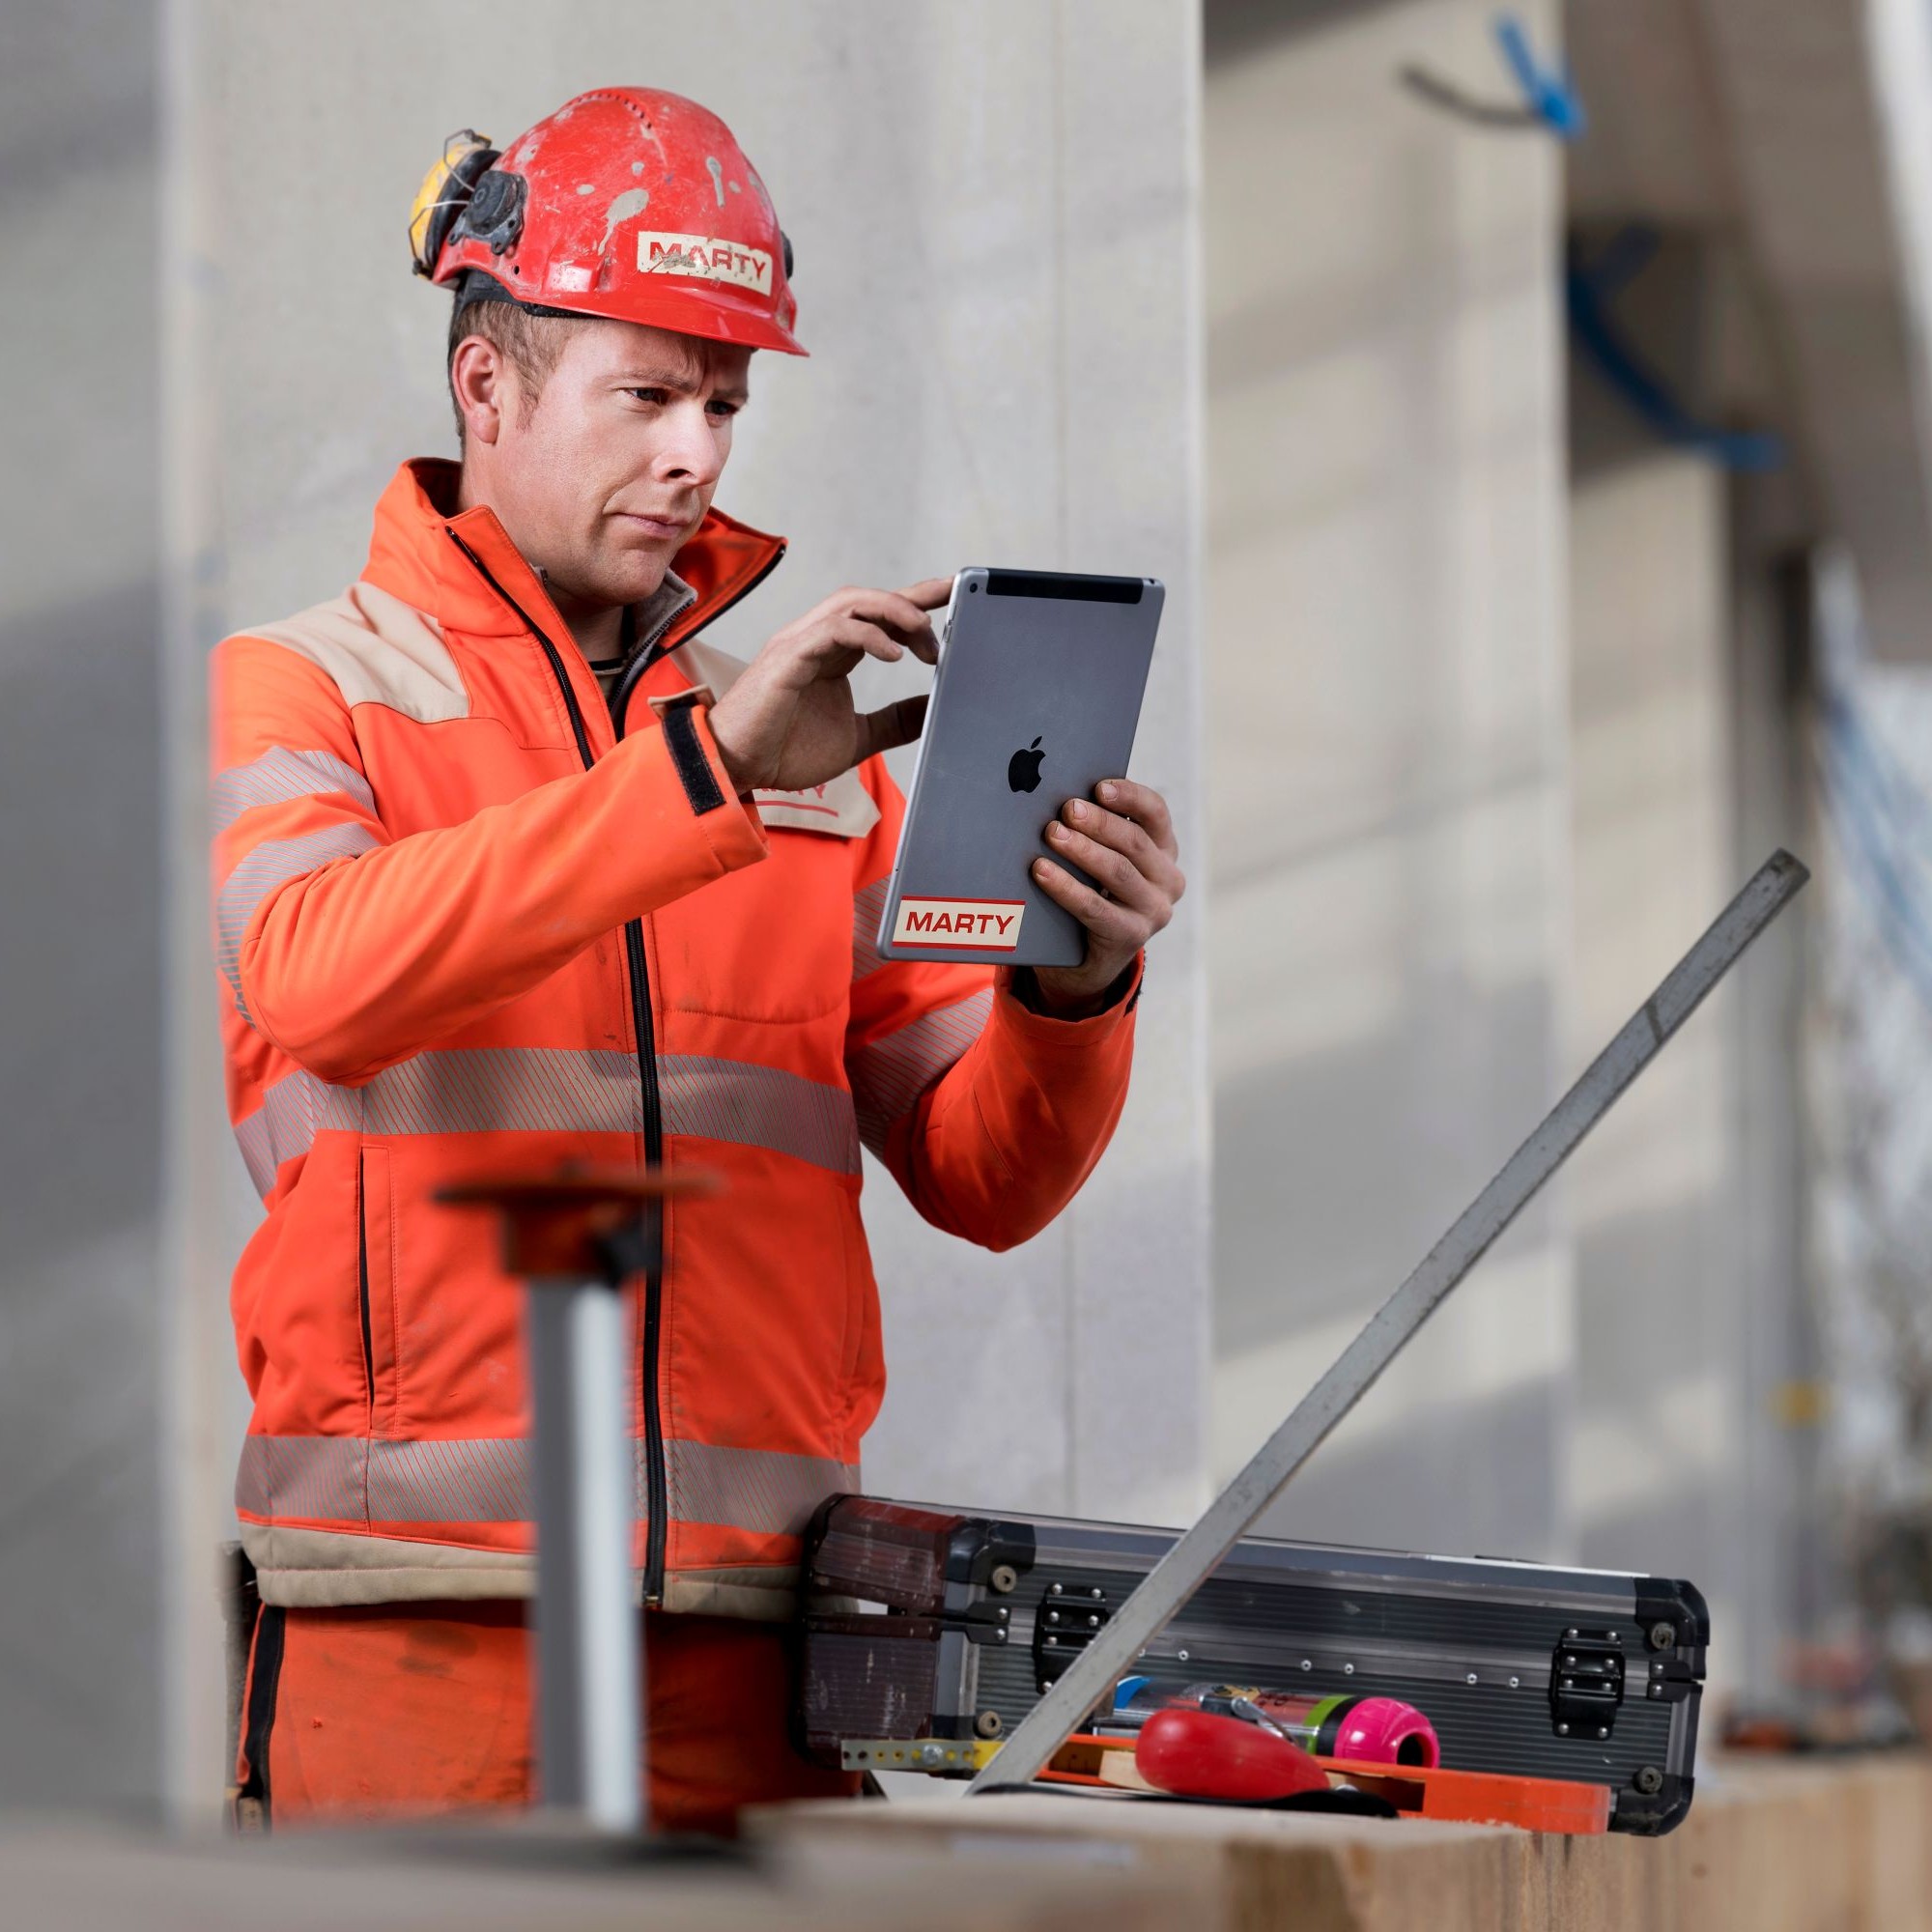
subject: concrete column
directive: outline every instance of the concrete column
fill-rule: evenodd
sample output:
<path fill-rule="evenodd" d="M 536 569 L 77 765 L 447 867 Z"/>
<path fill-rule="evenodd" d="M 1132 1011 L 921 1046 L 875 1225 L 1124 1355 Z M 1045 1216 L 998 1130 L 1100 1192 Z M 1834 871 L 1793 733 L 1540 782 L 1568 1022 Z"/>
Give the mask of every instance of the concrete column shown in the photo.
<path fill-rule="evenodd" d="M 1585 1561 L 1690 1576 L 1715 1605 L 1714 1680 L 1759 1692 L 1779 1681 L 1786 1644 L 1820 1593 L 1804 1386 L 1814 1370 L 1803 1264 L 1804 1203 L 1798 1060 L 1805 926 L 1819 905 L 1815 887 L 1768 934 L 1572 1168 L 1578 1270 L 1578 1398 L 1572 1484 Z M 1800 678 L 1781 564 L 1805 526 L 1802 479 L 1793 467 L 1733 478 L 1703 456 L 1665 449 L 1579 355 L 1571 393 L 1577 1012 L 1573 1042 L 1579 1054 L 1662 959 L 1673 955 L 1776 844 L 1819 863 L 1805 816 Z M 1698 417 L 1727 421 L 1755 385 L 1761 314 L 1731 244 L 1673 235 L 1617 301 L 1620 325 Z"/>
<path fill-rule="evenodd" d="M 1761 942 L 1736 987 L 1737 1069 L 1730 1101 L 1737 1139 L 1735 1357 L 1744 1376 L 1738 1513 L 1747 1525 L 1737 1587 L 1741 1615 L 1736 1641 L 1741 1679 L 1753 1687 L 1776 1686 L 1788 1672 L 1791 1644 L 1817 1634 L 1847 1598 L 1845 1552 L 1827 1513 L 1820 1478 L 1826 1371 L 1815 1303 L 1821 1157 L 1815 1142 L 1819 1113 L 1807 1114 L 1804 1053 L 1807 1031 L 1815 1049 L 1828 1035 L 1805 1004 L 1818 993 L 1813 971 L 1836 866 L 1814 798 L 1808 652 L 1809 585 L 1776 501 L 1793 479 L 1740 478 L 1730 486 L 1732 612 L 1729 674 L 1735 786 L 1734 866 L 1740 874 L 1779 843 L 1800 854 L 1820 877 L 1800 902 Z"/>
<path fill-rule="evenodd" d="M 1560 166 L 1550 142 L 1474 129 L 1420 103 L 1397 80 L 1409 61 L 1474 81 L 1496 71 L 1489 8 L 1462 0 L 1292 11 L 1288 28 L 1234 4 L 1206 81 L 1208 274 L 1216 1287 L 1215 1462 L 1224 1474 L 1251 1450 L 1534 1124 L 1571 1069 L 1562 1024 L 1567 887 L 1563 411 L 1559 309 Z M 1553 1199 L 1526 1217 L 1294 1485 L 1271 1524 L 1295 1536 L 1545 1557 L 1563 1553 L 1562 1456 L 1571 1373 L 1570 1254 Z M 1535 5 L 1524 19 L 1541 45 L 1552 40 L 1555 9 Z"/>
<path fill-rule="evenodd" d="M 0 390 L 8 460 L 0 473 L 0 1806 L 146 1806 L 158 1789 L 162 1740 L 165 1509 L 159 1357 L 165 1332 L 157 1255 L 161 1204 L 163 905 L 157 659 L 156 146 L 156 28 L 152 9 L 106 0 L 79 9 L 9 9 L 0 29 L 0 238 L 13 276 Z"/>
<path fill-rule="evenodd" d="M 1571 1165 L 1570 1197 L 1577 1257 L 1577 1399 L 1570 1465 L 1579 1558 L 1589 1564 L 1691 1577 L 1713 1601 L 1718 1673 L 1737 1673 L 1747 1524 L 1740 1511 L 1741 1430 L 1747 1400 L 1739 1307 L 1737 990 L 1755 958 L 1697 1014 Z M 1734 822 L 1727 486 L 1723 472 L 1697 456 L 1659 452 L 1579 479 L 1571 506 L 1576 880 L 1574 1059 L 1593 1049 L 1741 884 Z"/>

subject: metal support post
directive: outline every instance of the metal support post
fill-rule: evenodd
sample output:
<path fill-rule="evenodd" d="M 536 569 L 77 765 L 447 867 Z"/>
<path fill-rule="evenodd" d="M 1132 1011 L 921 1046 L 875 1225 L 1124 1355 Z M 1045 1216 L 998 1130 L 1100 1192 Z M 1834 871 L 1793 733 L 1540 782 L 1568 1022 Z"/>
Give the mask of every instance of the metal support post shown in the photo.
<path fill-rule="evenodd" d="M 548 1178 L 485 1177 L 444 1188 L 436 1198 L 452 1208 L 493 1208 L 503 1217 L 505 1267 L 529 1282 L 527 1329 L 534 1435 L 531 1489 L 538 1573 L 533 1732 L 537 1740 L 543 1809 L 603 1833 L 635 1834 L 644 1823 L 642 1610 L 633 1573 L 637 1484 L 628 1281 L 657 1265 L 664 1200 L 717 1192 L 717 1177 L 701 1170 L 591 1173 L 572 1165 Z"/>
<path fill-rule="evenodd" d="M 642 1778 L 640 1613 L 633 1582 L 632 1554 L 636 1478 L 628 1367 L 633 1358 L 627 1299 L 616 1282 L 536 1277 L 529 1284 L 528 1337 L 534 1417 L 533 1492 L 538 1566 L 536 1689 L 541 1799 L 547 1808 L 574 1813 L 599 1831 L 625 1834 L 640 1828 Z"/>

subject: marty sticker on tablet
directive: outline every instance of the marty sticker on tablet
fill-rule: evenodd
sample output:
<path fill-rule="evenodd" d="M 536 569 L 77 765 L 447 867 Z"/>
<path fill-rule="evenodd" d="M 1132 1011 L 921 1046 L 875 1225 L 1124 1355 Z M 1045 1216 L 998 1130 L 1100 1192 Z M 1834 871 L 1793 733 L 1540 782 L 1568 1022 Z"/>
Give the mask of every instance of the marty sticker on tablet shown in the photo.
<path fill-rule="evenodd" d="M 1125 777 L 1164 597 L 1158 580 L 974 568 L 959 573 L 940 632 L 942 646 L 901 838 L 876 941 L 881 957 L 1058 967 L 1077 966 L 1085 956 L 1086 933 L 1079 922 L 1041 892 L 1031 872 L 1046 827 L 1070 797 L 1090 797 L 1101 780 Z"/>

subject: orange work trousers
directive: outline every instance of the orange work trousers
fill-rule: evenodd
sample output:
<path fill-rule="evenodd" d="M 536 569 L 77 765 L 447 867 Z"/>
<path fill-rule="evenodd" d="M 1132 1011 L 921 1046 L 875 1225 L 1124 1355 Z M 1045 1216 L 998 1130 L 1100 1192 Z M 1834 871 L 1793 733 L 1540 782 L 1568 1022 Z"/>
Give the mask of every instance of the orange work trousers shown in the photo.
<path fill-rule="evenodd" d="M 521 1603 L 489 1602 L 337 1608 L 262 1608 L 251 1646 L 237 1773 L 242 1816 L 270 1824 L 357 1824 L 485 1808 L 528 1806 L 537 1793 L 529 1704 L 534 1642 Z M 784 1625 L 645 1613 L 646 1745 L 652 1816 L 660 1829 L 731 1834 L 740 1806 L 790 1799 L 853 1795 L 857 1778 L 812 1765 L 795 1750 L 786 1732 L 797 1639 Z"/>

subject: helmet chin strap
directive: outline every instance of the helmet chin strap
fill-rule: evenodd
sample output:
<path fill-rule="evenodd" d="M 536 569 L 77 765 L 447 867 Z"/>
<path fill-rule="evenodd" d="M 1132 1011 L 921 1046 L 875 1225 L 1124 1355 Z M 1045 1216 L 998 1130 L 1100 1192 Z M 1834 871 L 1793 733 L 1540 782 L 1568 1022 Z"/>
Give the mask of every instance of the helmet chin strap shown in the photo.
<path fill-rule="evenodd" d="M 455 302 L 458 309 L 485 302 L 498 302 L 517 308 L 528 315 L 572 321 L 589 320 L 581 312 L 521 299 L 487 271 L 479 269 L 469 269 L 463 271 L 456 285 Z"/>

